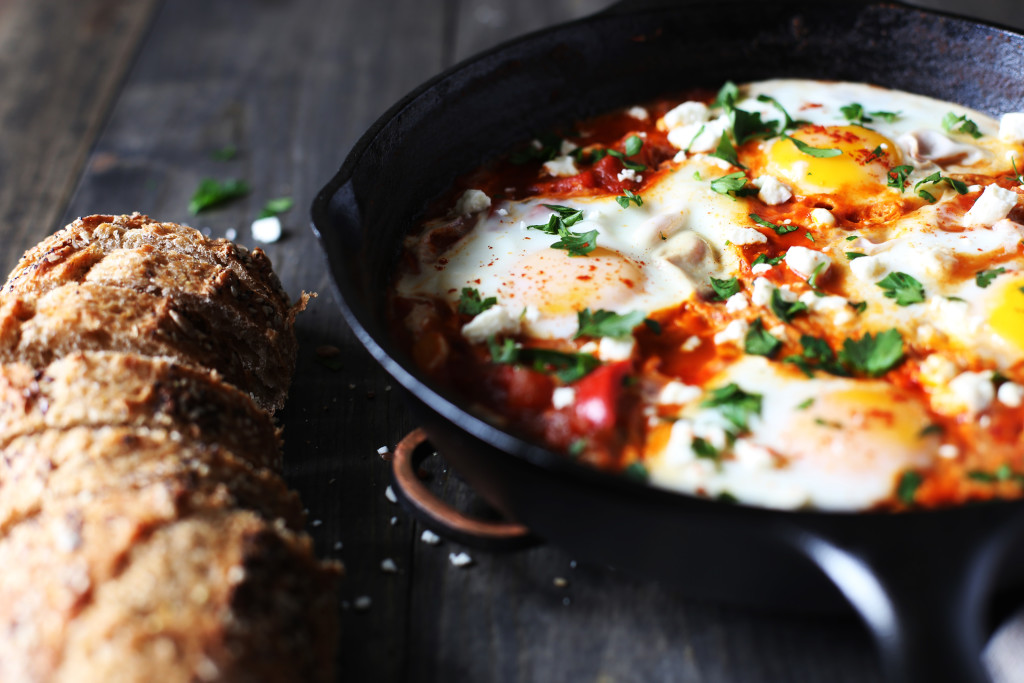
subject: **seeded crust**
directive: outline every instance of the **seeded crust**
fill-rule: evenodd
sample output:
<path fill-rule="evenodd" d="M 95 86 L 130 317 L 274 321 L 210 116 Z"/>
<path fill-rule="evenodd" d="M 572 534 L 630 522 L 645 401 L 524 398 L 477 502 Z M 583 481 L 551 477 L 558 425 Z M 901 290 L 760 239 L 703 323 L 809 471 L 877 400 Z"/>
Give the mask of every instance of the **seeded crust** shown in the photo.
<path fill-rule="evenodd" d="M 336 617 L 334 587 L 341 565 L 317 560 L 303 525 L 302 505 L 280 476 L 280 436 L 270 414 L 282 405 L 295 364 L 294 318 L 309 297 L 291 306 L 263 252 L 207 239 L 192 229 L 135 215 L 82 218 L 26 253 L 0 293 L 0 681 L 260 681 L 332 681 Z"/>
<path fill-rule="evenodd" d="M 294 534 L 280 521 L 271 521 L 251 511 L 229 508 L 227 500 L 204 500 L 194 493 L 174 502 L 163 487 L 157 486 L 127 498 L 99 499 L 78 507 L 69 504 L 42 517 L 19 524 L 0 546 L 6 574 L 0 588 L 5 614 L 0 650 L 0 680 L 135 681 L 249 680 L 260 681 L 325 680 L 333 632 L 330 624 L 334 607 L 330 589 L 336 571 L 317 563 L 308 536 Z"/>
<path fill-rule="evenodd" d="M 23 364 L 0 365 L 0 448 L 4 448 L 15 436 L 40 432 L 47 429 L 65 429 L 81 426 L 99 427 L 126 426 L 164 429 L 178 432 L 197 442 L 220 445 L 236 454 L 243 454 L 252 462 L 278 470 L 280 466 L 279 435 L 270 418 L 245 395 L 223 382 L 213 373 L 196 371 L 168 360 L 121 353 L 85 352 L 68 355 L 39 370 Z"/>
<path fill-rule="evenodd" d="M 291 529 L 301 530 L 303 522 L 302 508 L 297 495 L 288 489 L 279 475 L 267 468 L 268 454 L 237 455 L 220 446 L 193 442 L 182 434 L 165 430 L 128 427 L 77 427 L 66 430 L 53 430 L 17 437 L 8 444 L 0 463 L 0 538 L 15 523 L 79 497 L 90 499 L 108 497 L 118 492 L 138 491 L 163 482 L 175 490 L 201 491 L 208 487 L 217 496 L 227 496 L 239 507 L 260 511 L 268 519 L 282 518 Z"/>
<path fill-rule="evenodd" d="M 0 362 L 25 361 L 40 365 L 74 350 L 117 350 L 172 357 L 183 363 L 216 370 L 272 413 L 284 404 L 297 346 L 293 331 L 294 318 L 309 300 L 305 294 L 295 306 L 291 305 L 262 249 L 250 251 L 225 240 L 209 240 L 196 230 L 175 224 L 154 222 L 138 213 L 128 216 L 92 216 L 79 219 L 27 252 L 0 291 Z"/>

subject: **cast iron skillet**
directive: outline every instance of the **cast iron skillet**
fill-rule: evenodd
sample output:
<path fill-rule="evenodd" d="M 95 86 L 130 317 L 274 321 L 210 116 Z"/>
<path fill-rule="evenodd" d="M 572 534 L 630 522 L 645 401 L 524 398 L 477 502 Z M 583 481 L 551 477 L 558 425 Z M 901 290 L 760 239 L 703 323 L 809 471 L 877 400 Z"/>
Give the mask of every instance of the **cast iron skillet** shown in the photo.
<path fill-rule="evenodd" d="M 685 3 L 625 3 L 592 17 L 530 35 L 463 62 L 419 88 L 383 115 L 356 145 L 337 174 L 319 193 L 312 206 L 313 225 L 325 252 L 346 319 L 361 342 L 409 394 L 411 408 L 433 442 L 473 488 L 503 512 L 580 557 L 678 585 L 695 597 L 788 608 L 829 609 L 847 599 L 875 635 L 885 668 L 893 681 L 987 681 L 979 658 L 984 640 L 985 613 L 992 591 L 1024 575 L 1024 552 L 1011 552 L 1024 526 L 1024 503 L 998 503 L 896 515 L 774 511 L 720 503 L 655 489 L 585 467 L 474 418 L 461 398 L 428 383 L 389 336 L 385 314 L 386 292 L 403 237 L 418 220 L 428 202 L 450 186 L 455 176 L 550 127 L 696 85 L 716 87 L 728 78 L 739 82 L 780 76 L 865 81 L 961 103 L 993 114 L 1024 110 L 1024 36 L 996 27 L 894 4 L 698 0 Z"/>

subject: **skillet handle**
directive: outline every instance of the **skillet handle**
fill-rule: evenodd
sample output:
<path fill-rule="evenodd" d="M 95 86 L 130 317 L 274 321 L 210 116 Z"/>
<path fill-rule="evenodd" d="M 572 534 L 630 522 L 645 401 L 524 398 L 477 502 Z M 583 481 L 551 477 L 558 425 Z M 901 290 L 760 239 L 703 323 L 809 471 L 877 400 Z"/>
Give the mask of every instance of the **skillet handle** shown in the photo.
<path fill-rule="evenodd" d="M 871 539 L 848 541 L 830 530 L 802 531 L 795 536 L 795 545 L 834 582 L 865 622 L 874 637 L 887 678 L 894 683 L 932 683 L 939 681 L 986 683 L 992 680 L 980 660 L 985 643 L 987 610 L 997 572 L 1011 540 L 1018 538 L 1022 523 L 1021 514 L 986 511 L 983 507 L 1006 509 L 1003 504 L 929 514 L 945 514 L 948 524 L 931 525 L 932 531 L 941 526 L 941 533 L 921 533 L 920 516 L 913 513 L 888 517 Z"/>
<path fill-rule="evenodd" d="M 402 506 L 428 528 L 449 539 L 471 547 L 489 551 L 518 550 L 536 545 L 540 542 L 525 526 L 511 522 L 482 520 L 466 516 L 433 494 L 417 475 L 418 466 L 433 452 L 423 429 L 416 429 L 404 437 L 396 447 L 391 462 L 394 490 Z"/>

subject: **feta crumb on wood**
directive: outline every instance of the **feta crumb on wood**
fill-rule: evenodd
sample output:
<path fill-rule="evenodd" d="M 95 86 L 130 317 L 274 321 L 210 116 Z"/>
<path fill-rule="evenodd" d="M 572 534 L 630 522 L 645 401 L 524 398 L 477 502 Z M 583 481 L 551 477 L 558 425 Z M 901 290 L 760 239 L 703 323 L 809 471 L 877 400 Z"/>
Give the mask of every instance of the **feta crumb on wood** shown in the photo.
<path fill-rule="evenodd" d="M 457 201 L 454 210 L 456 214 L 467 215 L 485 210 L 491 206 L 491 199 L 487 194 L 480 190 L 476 189 L 467 189 L 460 197 Z"/>
<path fill-rule="evenodd" d="M 381 571 L 385 573 L 397 573 L 397 566 L 393 559 L 387 558 L 381 562 L 380 567 Z"/>
<path fill-rule="evenodd" d="M 266 243 L 271 243 L 276 242 L 282 237 L 282 228 L 280 220 L 277 216 L 270 216 L 264 218 L 258 219 L 252 223 L 251 228 L 253 239 L 259 242 Z"/>
<path fill-rule="evenodd" d="M 473 562 L 472 558 L 465 552 L 458 553 L 449 553 L 449 560 L 452 565 L 458 567 L 465 567 L 469 565 Z"/>
<path fill-rule="evenodd" d="M 964 216 L 963 224 L 970 227 L 983 226 L 989 226 L 1006 217 L 1017 204 L 1017 192 L 1005 189 L 993 184 L 986 187 L 982 194 Z"/>
<path fill-rule="evenodd" d="M 424 530 L 421 535 L 421 541 L 430 545 L 437 545 L 441 542 L 441 538 L 435 533 L 430 530 Z"/>
<path fill-rule="evenodd" d="M 395 505 L 398 501 L 397 497 L 393 489 L 390 485 L 386 487 L 385 494 L 386 499 Z"/>

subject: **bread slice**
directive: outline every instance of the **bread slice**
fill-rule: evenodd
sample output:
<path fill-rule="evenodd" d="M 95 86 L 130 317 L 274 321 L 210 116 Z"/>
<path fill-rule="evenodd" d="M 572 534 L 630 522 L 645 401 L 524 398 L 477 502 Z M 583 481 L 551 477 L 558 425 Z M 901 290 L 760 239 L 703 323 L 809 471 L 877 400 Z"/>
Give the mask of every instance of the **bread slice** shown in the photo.
<path fill-rule="evenodd" d="M 0 448 L 5 448 L 14 437 L 54 429 L 66 429 L 82 426 L 94 427 L 125 426 L 160 429 L 178 433 L 194 442 L 218 445 L 260 466 L 280 471 L 280 437 L 268 414 L 260 409 L 243 393 L 221 381 L 215 373 L 197 371 L 165 359 L 119 353 L 80 352 L 68 355 L 38 370 L 23 364 L 0 365 Z"/>
<path fill-rule="evenodd" d="M 330 609 L 335 607 L 330 584 L 338 570 L 317 563 L 307 536 L 296 536 L 281 523 L 218 501 L 190 495 L 183 504 L 175 505 L 162 485 L 60 508 L 16 527 L 0 543 L 0 561 L 6 569 L 0 591 L 0 680 L 136 681 L 249 680 L 322 680 L 332 640 Z"/>
<path fill-rule="evenodd" d="M 175 491 L 201 491 L 212 486 L 211 495 L 232 498 L 238 507 L 256 510 L 269 519 L 282 518 L 289 528 L 301 531 L 304 515 L 297 494 L 289 490 L 280 476 L 265 467 L 268 457 L 260 454 L 251 461 L 220 446 L 193 442 L 183 435 L 165 430 L 130 427 L 76 427 L 65 430 L 52 430 L 15 437 L 0 454 L 0 539 L 18 522 L 78 498 L 91 499 L 108 497 L 116 493 L 138 491 L 163 482 Z"/>
<path fill-rule="evenodd" d="M 36 298 L 23 294 L 0 303 L 0 362 L 23 362 L 39 368 L 74 351 L 118 351 L 170 358 L 195 368 L 216 370 L 230 383 L 251 396 L 265 409 L 272 411 L 282 404 L 294 361 L 294 348 L 276 341 L 277 333 L 270 327 L 260 327 L 216 300 L 200 294 L 160 295 L 85 281 L 59 286 Z"/>
<path fill-rule="evenodd" d="M 306 294 L 292 306 L 262 250 L 248 251 L 224 240 L 210 240 L 191 228 L 171 223 L 156 223 L 138 214 L 130 216 L 93 216 L 78 220 L 26 253 L 2 289 L 3 305 L 0 309 L 0 361 L 46 362 L 72 350 L 117 350 L 168 356 L 195 367 L 215 369 L 271 412 L 283 406 L 294 365 L 296 345 L 293 329 L 294 316 L 306 305 Z"/>
<path fill-rule="evenodd" d="M 334 683 L 330 663 L 336 634 L 332 624 L 337 605 L 333 590 L 337 568 L 316 563 L 308 537 L 299 537 L 246 511 L 219 511 L 190 518 L 159 530 L 132 550 L 121 575 L 96 588 L 92 602 L 67 629 L 65 655 L 53 680 L 80 683 L 119 681 L 144 683 L 153 680 L 156 671 L 162 683 L 202 681 L 305 681 L 313 683 Z"/>

